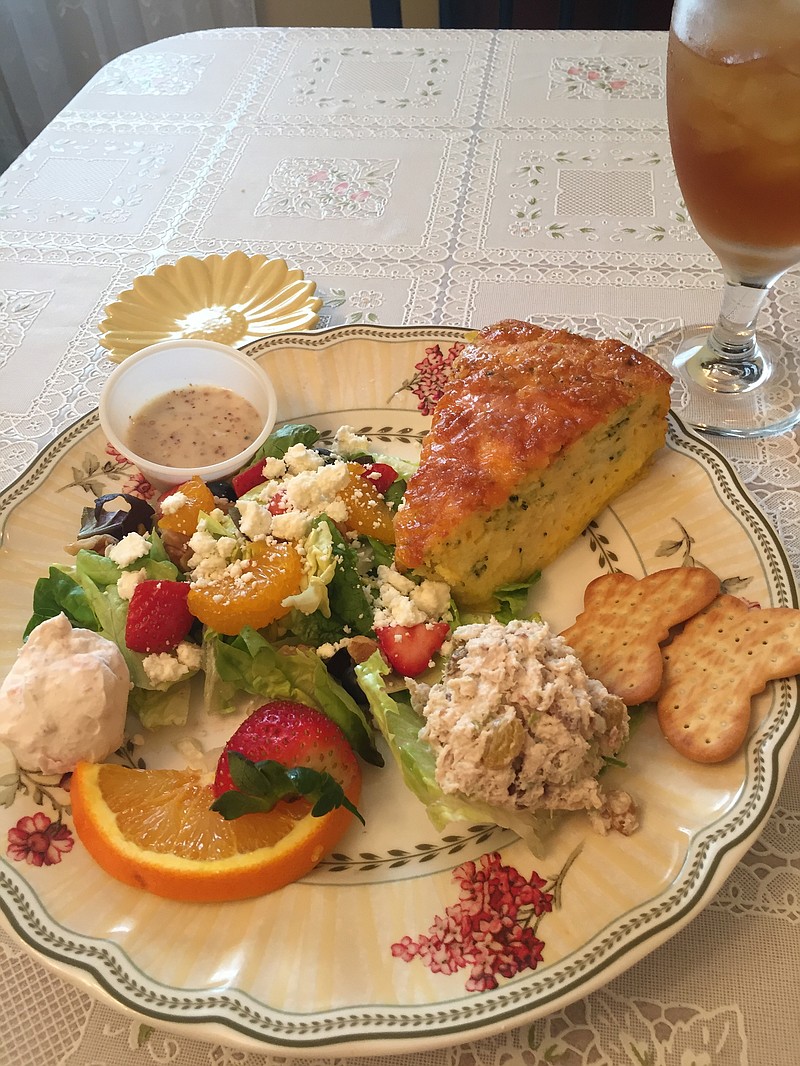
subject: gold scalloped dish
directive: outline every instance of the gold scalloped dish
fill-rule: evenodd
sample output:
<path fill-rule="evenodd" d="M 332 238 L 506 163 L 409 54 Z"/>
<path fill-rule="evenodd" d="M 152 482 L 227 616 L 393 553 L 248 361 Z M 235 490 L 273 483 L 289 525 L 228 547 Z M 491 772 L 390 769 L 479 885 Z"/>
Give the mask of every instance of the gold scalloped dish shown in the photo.
<path fill-rule="evenodd" d="M 316 325 L 322 300 L 315 296 L 316 282 L 306 280 L 302 270 L 289 268 L 285 261 L 236 251 L 226 256 L 214 255 L 201 259 L 189 256 L 159 267 L 152 274 L 136 277 L 131 288 L 104 309 L 107 317 L 100 323 L 100 345 L 108 350 L 110 360 L 117 363 L 146 346 L 167 339 L 192 339 L 211 340 L 236 347 L 272 333 L 310 329 Z"/>

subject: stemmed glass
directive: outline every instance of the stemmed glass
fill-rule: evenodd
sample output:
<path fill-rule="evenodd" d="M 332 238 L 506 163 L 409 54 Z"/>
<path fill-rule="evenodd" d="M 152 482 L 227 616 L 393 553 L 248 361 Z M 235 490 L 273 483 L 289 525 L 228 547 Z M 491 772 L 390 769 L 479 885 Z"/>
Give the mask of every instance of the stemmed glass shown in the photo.
<path fill-rule="evenodd" d="M 684 384 L 688 403 L 680 415 L 702 431 L 738 437 L 763 436 L 782 432 L 800 421 L 799 398 L 778 384 L 786 372 L 786 354 L 756 334 L 756 316 L 777 279 L 800 260 L 800 0 L 675 0 L 667 61 L 667 100 L 671 148 L 681 192 L 696 229 L 720 261 L 726 279 L 720 316 L 714 326 L 684 329 L 672 369 Z"/>

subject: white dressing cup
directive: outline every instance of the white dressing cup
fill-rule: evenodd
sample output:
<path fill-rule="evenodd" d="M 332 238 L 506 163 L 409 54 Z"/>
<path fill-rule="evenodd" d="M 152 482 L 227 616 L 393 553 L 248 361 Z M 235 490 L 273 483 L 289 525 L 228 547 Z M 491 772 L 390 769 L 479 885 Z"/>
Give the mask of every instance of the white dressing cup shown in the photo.
<path fill-rule="evenodd" d="M 264 442 L 274 427 L 277 414 L 276 394 L 269 376 L 254 360 L 238 350 L 214 341 L 177 339 L 156 343 L 128 357 L 111 373 L 101 392 L 99 407 L 100 424 L 109 442 L 139 470 L 154 487 L 162 489 L 177 485 L 196 475 L 207 482 L 226 478 L 242 468 Z M 171 466 L 165 454 L 163 462 L 155 462 L 134 453 L 127 440 L 131 418 L 164 393 L 193 386 L 214 386 L 230 390 L 247 400 L 256 409 L 263 423 L 260 433 L 243 450 L 211 465 L 192 467 Z"/>

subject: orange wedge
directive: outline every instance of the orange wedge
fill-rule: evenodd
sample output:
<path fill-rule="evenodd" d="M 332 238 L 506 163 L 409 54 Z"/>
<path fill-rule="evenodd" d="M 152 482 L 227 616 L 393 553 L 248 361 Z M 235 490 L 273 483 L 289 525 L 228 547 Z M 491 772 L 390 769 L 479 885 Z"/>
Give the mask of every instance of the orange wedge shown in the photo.
<path fill-rule="evenodd" d="M 134 770 L 120 765 L 80 762 L 73 773 L 70 790 L 75 831 L 91 856 L 112 878 L 172 900 L 199 902 L 219 902 L 249 898 L 279 889 L 308 873 L 331 850 L 347 828 L 353 815 L 342 806 L 319 818 L 312 816 L 307 801 L 281 802 L 269 813 L 246 815 L 228 822 L 209 808 L 214 799 L 209 778 L 194 770 Z M 347 789 L 348 799 L 356 804 L 360 791 L 360 773 Z"/>

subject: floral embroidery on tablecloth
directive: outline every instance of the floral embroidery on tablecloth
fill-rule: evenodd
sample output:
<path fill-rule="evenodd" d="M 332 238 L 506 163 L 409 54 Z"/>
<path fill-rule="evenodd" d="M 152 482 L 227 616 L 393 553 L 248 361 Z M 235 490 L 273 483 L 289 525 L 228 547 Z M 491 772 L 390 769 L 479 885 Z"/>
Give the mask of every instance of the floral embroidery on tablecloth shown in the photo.
<path fill-rule="evenodd" d="M 255 216 L 292 216 L 321 219 L 333 218 L 378 217 L 383 214 L 391 194 L 393 181 L 400 160 L 358 159 L 299 158 L 279 160 L 271 176 L 267 190 L 255 208 Z"/>
<path fill-rule="evenodd" d="M 800 925 L 800 865 L 797 860 L 797 842 L 800 838 L 800 811 L 778 804 L 760 837 L 734 869 L 721 889 L 709 905 L 709 910 L 735 915 L 745 923 L 768 916 L 773 923 L 779 921 L 795 926 Z"/>
<path fill-rule="evenodd" d="M 0 220 L 14 219 L 19 209 L 12 199 L 26 197 L 36 208 L 29 207 L 23 216 L 28 224 L 69 222 L 86 223 L 121 224 L 130 220 L 133 208 L 141 206 L 147 193 L 153 189 L 153 179 L 163 174 L 166 163 L 166 156 L 162 145 L 150 144 L 141 139 L 119 141 L 96 138 L 78 140 L 64 137 L 49 141 L 44 155 L 34 146 L 26 150 L 22 158 L 31 165 L 26 181 L 20 185 L 15 168 L 10 168 L 6 179 L 9 203 L 0 214 Z"/>
<path fill-rule="evenodd" d="M 617 232 L 610 235 L 610 240 L 618 242 L 630 237 L 641 240 L 656 242 L 668 237 L 676 241 L 690 243 L 696 240 L 696 232 L 689 216 L 683 200 L 677 198 L 675 204 L 669 213 L 669 219 L 674 225 L 667 225 L 652 223 L 643 223 L 635 225 L 621 226 Z"/>
<path fill-rule="evenodd" d="M 98 74 L 92 84 L 92 89 L 108 95 L 155 96 L 182 96 L 193 93 L 213 59 L 213 55 L 183 55 L 170 52 L 160 55 L 127 55 L 124 63 L 111 63 Z"/>
<path fill-rule="evenodd" d="M 445 909 L 445 916 L 435 916 L 427 932 L 415 938 L 407 935 L 391 946 L 392 955 L 409 963 L 418 957 L 432 972 L 450 975 L 466 967 L 470 973 L 465 985 L 466 991 L 483 991 L 498 988 L 498 977 L 510 978 L 526 970 L 534 970 L 542 960 L 546 943 L 536 935 L 542 918 L 551 911 L 559 898 L 565 874 L 580 852 L 580 846 L 567 860 L 557 877 L 547 880 L 534 871 L 526 878 L 514 867 L 503 864 L 499 852 L 485 853 L 477 862 L 468 861 L 452 870 L 452 879 L 460 888 L 459 901 Z"/>
<path fill-rule="evenodd" d="M 591 148 L 582 150 L 559 149 L 547 154 L 537 150 L 526 152 L 521 156 L 511 185 L 509 234 L 514 237 L 528 237 L 539 233 L 554 240 L 569 238 L 594 242 L 599 236 L 597 220 L 609 216 L 620 219 L 617 231 L 610 239 L 620 240 L 627 235 L 635 235 L 658 241 L 667 233 L 664 227 L 645 220 L 656 217 L 656 173 L 668 163 L 662 154 L 652 149 L 626 146 L 603 151 Z M 625 171 L 625 182 L 619 182 L 619 171 Z M 681 219 L 680 206 L 674 217 L 677 222 Z"/>
<path fill-rule="evenodd" d="M 622 56 L 606 59 L 596 57 L 554 57 L 550 62 L 548 99 L 565 98 L 592 99 L 611 97 L 626 99 L 660 99 L 663 95 L 663 71 L 660 57 L 644 56 Z"/>
<path fill-rule="evenodd" d="M 295 75 L 296 83 L 295 93 L 302 102 L 312 103 L 321 109 L 363 106 L 365 96 L 374 105 L 385 108 L 404 109 L 412 105 L 429 107 L 441 96 L 448 69 L 448 52 L 419 46 L 411 48 L 357 48 L 325 49 L 314 52 L 303 69 Z"/>
<path fill-rule="evenodd" d="M 625 995 L 605 989 L 533 1023 L 528 1033 L 528 1046 L 536 1056 L 536 1062 L 580 1066 L 604 1063 L 631 1066 L 714 1066 L 734 1062 L 745 1066 L 749 1062 L 748 1047 L 741 1008 L 736 1004 L 709 1010 L 689 1003 L 662 1003 L 639 996 L 635 990 Z"/>
<path fill-rule="evenodd" d="M 324 300 L 320 321 L 324 318 L 327 323 L 331 323 L 332 316 L 330 312 L 348 305 L 353 308 L 341 321 L 345 324 L 370 323 L 374 324 L 380 322 L 377 310 L 384 303 L 384 294 L 377 290 L 357 290 L 349 294 L 342 288 L 331 288 Z M 329 313 L 326 318 L 324 315 L 326 308 Z"/>
<path fill-rule="evenodd" d="M 20 346 L 27 332 L 35 322 L 38 316 L 54 296 L 54 290 L 44 291 L 22 290 L 0 290 L 0 364 L 1 369 L 13 354 Z"/>

